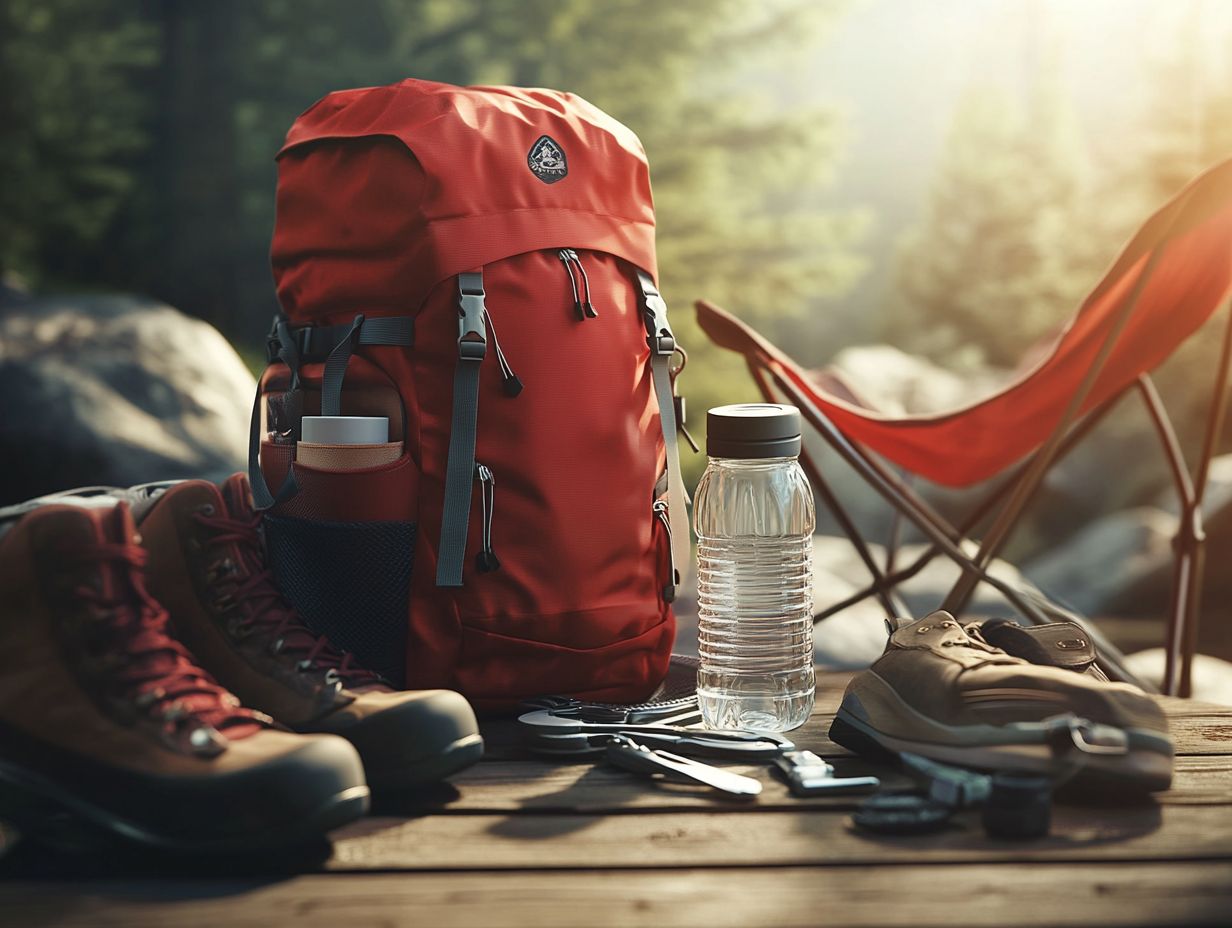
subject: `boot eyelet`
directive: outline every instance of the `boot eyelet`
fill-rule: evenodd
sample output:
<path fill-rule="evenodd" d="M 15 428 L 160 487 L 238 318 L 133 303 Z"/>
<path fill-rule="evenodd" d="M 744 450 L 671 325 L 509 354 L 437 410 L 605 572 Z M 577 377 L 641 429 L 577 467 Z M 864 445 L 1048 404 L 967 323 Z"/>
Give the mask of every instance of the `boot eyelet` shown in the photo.
<path fill-rule="evenodd" d="M 279 638 L 270 646 L 269 651 L 272 656 L 276 656 L 280 655 L 285 644 L 285 638 Z"/>
<path fill-rule="evenodd" d="M 296 668 L 299 673 L 307 672 L 313 669 L 314 665 L 312 661 L 305 659 L 297 662 Z"/>
<path fill-rule="evenodd" d="M 917 628 L 917 633 L 920 634 L 930 631 L 933 627 L 926 625 Z"/>
<path fill-rule="evenodd" d="M 178 700 L 165 709 L 161 716 L 162 720 L 167 723 L 172 725 L 176 725 L 185 719 L 189 717 L 189 712 L 186 706 Z"/>

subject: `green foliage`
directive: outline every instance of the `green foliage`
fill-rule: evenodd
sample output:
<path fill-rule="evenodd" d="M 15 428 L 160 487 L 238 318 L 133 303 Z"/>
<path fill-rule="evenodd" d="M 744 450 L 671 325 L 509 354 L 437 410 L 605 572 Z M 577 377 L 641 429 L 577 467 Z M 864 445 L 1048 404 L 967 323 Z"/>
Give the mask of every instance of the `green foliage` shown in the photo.
<path fill-rule="evenodd" d="M 956 115 L 922 221 L 902 242 L 897 271 L 898 298 L 887 312 L 886 337 L 908 350 L 928 354 L 951 368 L 1017 364 L 1073 314 L 1127 240 L 1147 217 L 1200 171 L 1232 155 L 1232 90 L 1190 53 L 1198 42 L 1179 42 L 1176 57 L 1152 67 L 1155 95 L 1142 109 L 1134 144 L 1120 153 L 1120 162 L 1095 173 L 1088 165 L 1083 138 L 1064 99 L 1046 79 L 1037 86 L 1026 114 L 1009 99 L 986 90 L 971 93 Z M 1185 342 L 1154 375 L 1187 455 L 1195 455 L 1201 440 L 1226 315 L 1217 313 L 1203 332 Z M 1127 463 L 1113 506 L 1131 505 L 1149 500 L 1165 474 L 1162 457 Z M 1129 402 L 1101 425 L 1102 440 L 1126 443 L 1150 428 L 1140 407 Z"/>
<path fill-rule="evenodd" d="M 274 155 L 295 115 L 332 89 L 387 83 L 411 76 L 457 83 L 508 83 L 571 89 L 625 122 L 642 137 L 650 158 L 658 210 L 661 277 L 680 338 L 694 353 L 684 384 L 695 410 L 753 395 L 738 360 L 710 348 L 692 322 L 691 299 L 706 295 L 765 325 L 845 287 L 861 268 L 851 251 L 860 223 L 821 206 L 839 138 L 827 113 L 779 114 L 740 86 L 741 68 L 811 52 L 838 5 L 836 0 L 778 0 L 756 6 L 736 0 L 406 0 L 208 0 L 144 0 L 0 0 L 4 5 L 4 59 L 9 143 L 0 147 L 5 176 L 1 262 L 41 283 L 134 289 L 152 294 L 214 323 L 240 342 L 256 342 L 274 307 L 267 255 L 273 220 Z"/>
<path fill-rule="evenodd" d="M 120 7 L 87 0 L 3 0 L 0 9 L 0 119 L 5 130 L 0 152 L 0 270 L 16 273 L 33 283 L 60 277 L 76 278 L 86 254 L 103 248 L 111 220 L 136 184 L 132 160 L 148 141 L 149 100 L 139 86 L 156 60 L 155 31 Z"/>
<path fill-rule="evenodd" d="M 890 328 L 905 347 L 953 362 L 1014 365 L 1031 345 L 1072 314 L 1108 259 L 1093 228 L 1085 154 L 1072 114 L 1053 87 L 1039 86 L 1026 113 L 992 90 L 970 92 L 957 112 L 921 224 L 903 240 L 897 280 L 902 302 L 891 315 Z"/>

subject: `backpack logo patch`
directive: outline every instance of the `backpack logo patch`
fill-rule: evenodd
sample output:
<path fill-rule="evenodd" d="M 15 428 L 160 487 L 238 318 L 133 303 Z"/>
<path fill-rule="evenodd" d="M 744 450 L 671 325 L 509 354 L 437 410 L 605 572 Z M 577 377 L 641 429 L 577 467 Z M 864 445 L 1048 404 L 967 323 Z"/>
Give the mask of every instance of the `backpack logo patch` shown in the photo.
<path fill-rule="evenodd" d="M 566 157 L 560 145 L 549 136 L 543 135 L 532 145 L 527 157 L 528 167 L 536 177 L 545 183 L 551 184 L 566 178 L 568 171 Z"/>

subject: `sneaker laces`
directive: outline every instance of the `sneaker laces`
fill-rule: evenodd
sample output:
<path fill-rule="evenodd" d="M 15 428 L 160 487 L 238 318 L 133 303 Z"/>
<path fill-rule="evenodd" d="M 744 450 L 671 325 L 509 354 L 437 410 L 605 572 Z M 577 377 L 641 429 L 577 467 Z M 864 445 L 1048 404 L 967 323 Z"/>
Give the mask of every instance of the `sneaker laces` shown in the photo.
<path fill-rule="evenodd" d="M 1008 654 L 1003 649 L 987 642 L 982 633 L 981 626 L 977 623 L 971 623 L 966 625 L 961 626 L 962 630 L 970 640 L 970 645 L 980 650 L 995 654 Z"/>
<path fill-rule="evenodd" d="M 198 748 L 220 747 L 212 735 L 224 732 L 230 740 L 245 737 L 263 728 L 265 716 L 240 707 L 238 699 L 197 666 L 189 652 L 167 632 L 168 615 L 145 588 L 143 569 L 148 555 L 137 543 L 98 542 L 71 556 L 73 561 L 94 568 L 103 565 L 105 580 L 101 590 L 83 583 L 75 591 L 98 624 L 94 627 L 103 633 L 95 640 L 117 661 L 109 678 L 131 695 L 133 704 L 163 722 L 169 735 L 183 726 L 205 731 L 199 738 L 195 732 L 189 743 Z"/>
<path fill-rule="evenodd" d="M 234 624 L 237 634 L 259 634 L 273 640 L 273 653 L 299 657 L 298 669 L 303 672 L 325 669 L 328 682 L 338 681 L 351 687 L 382 682 L 377 673 L 354 663 L 353 654 L 338 649 L 326 637 L 309 629 L 295 608 L 286 601 L 265 558 L 265 549 L 261 531 L 262 517 L 256 513 L 237 516 L 219 513 L 208 507 L 194 513 L 194 518 L 213 533 L 211 542 L 218 545 L 234 544 L 240 549 L 242 565 L 226 557 L 215 565 L 211 579 L 227 586 L 222 605 L 227 609 L 229 599 L 240 607 L 242 617 Z"/>

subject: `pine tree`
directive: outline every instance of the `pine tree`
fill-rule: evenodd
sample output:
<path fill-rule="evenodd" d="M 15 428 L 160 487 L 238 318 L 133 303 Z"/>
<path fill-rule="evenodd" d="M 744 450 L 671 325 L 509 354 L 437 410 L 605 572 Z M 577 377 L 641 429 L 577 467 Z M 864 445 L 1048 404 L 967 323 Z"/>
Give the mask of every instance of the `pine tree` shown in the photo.
<path fill-rule="evenodd" d="M 111 221 L 135 186 L 133 159 L 149 141 L 145 126 L 150 104 L 141 86 L 156 58 L 155 34 L 134 9 L 122 4 L 101 4 L 92 0 L 3 0 L 0 4 L 0 121 L 4 135 L 0 158 L 0 272 L 15 274 L 32 284 L 59 278 L 79 279 L 99 274 L 108 261 L 102 250 Z"/>
<path fill-rule="evenodd" d="M 215 323 L 231 336 L 255 345 L 275 306 L 267 261 L 274 206 L 275 153 L 295 115 L 330 90 L 392 82 L 410 76 L 463 84 L 509 83 L 570 89 L 622 120 L 641 136 L 649 155 L 658 216 L 660 272 L 678 334 L 694 358 L 686 381 L 696 409 L 753 395 L 737 358 L 710 348 L 692 323 L 691 299 L 706 295 L 767 326 L 848 283 L 860 266 L 854 254 L 856 222 L 821 205 L 836 154 L 835 122 L 826 112 L 779 114 L 735 79 L 751 63 L 808 54 L 838 6 L 837 0 L 777 0 L 754 6 L 738 0 L 363 0 L 208 0 L 0 0 L 12 29 L 6 33 L 6 86 L 14 87 L 8 131 L 21 156 L 0 150 L 5 176 L 4 242 L 0 257 L 48 284 L 120 288 L 150 293 Z M 57 158 L 106 184 L 84 201 Z M 97 125 L 99 142 L 75 150 L 70 126 Z M 46 119 L 59 127 L 50 158 L 44 141 L 25 142 Z M 73 227 L 73 261 L 62 260 L 63 227 Z M 58 75 L 53 94 L 41 84 L 48 69 Z"/>
<path fill-rule="evenodd" d="M 1004 366 L 1016 363 L 1030 346 L 1073 313 L 1109 256 L 1092 244 L 1092 209 L 1083 143 L 1071 113 L 1055 85 L 1038 84 L 1025 113 L 1004 96 L 988 90 L 973 91 L 960 103 L 921 224 L 903 240 L 897 280 L 902 303 L 891 315 L 890 329 L 902 346 L 953 362 L 957 356 Z"/>

